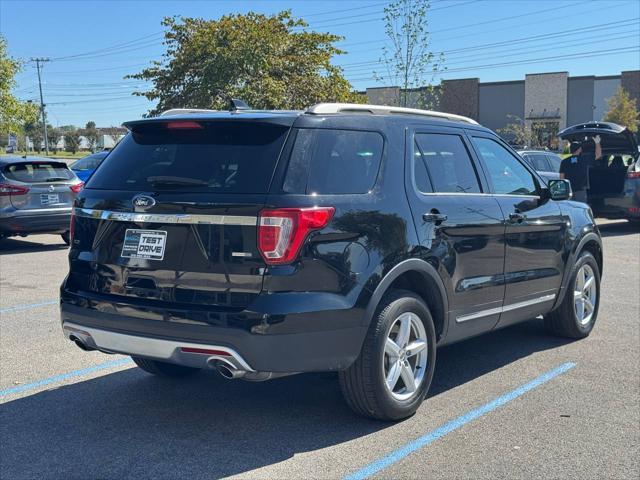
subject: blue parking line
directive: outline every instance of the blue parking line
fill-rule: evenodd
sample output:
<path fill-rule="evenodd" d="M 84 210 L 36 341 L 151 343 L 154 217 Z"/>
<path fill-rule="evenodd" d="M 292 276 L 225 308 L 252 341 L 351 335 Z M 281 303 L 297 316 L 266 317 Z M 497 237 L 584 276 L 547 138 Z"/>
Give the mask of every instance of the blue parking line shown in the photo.
<path fill-rule="evenodd" d="M 567 362 L 545 373 L 533 380 L 475 409 L 470 411 L 447 423 L 408 443 L 390 454 L 375 461 L 356 472 L 345 477 L 345 480 L 363 480 L 394 464 L 419 449 L 427 446 L 451 432 L 456 430 L 468 423 L 485 415 L 560 375 L 573 368 L 576 364 L 572 362 Z"/>
<path fill-rule="evenodd" d="M 46 306 L 57 304 L 59 300 L 57 299 L 53 299 L 42 302 L 29 304 L 19 305 L 8 307 L 0 308 L 0 313 L 6 313 L 19 311 Z"/>
<path fill-rule="evenodd" d="M 75 377 L 79 377 L 103 370 L 120 366 L 128 365 L 133 361 L 129 358 L 124 358 L 122 359 L 116 360 L 85 368 L 50 377 L 34 382 L 17 386 L 0 391 L 0 398 L 12 394 L 19 393 L 54 383 L 60 382 Z"/>

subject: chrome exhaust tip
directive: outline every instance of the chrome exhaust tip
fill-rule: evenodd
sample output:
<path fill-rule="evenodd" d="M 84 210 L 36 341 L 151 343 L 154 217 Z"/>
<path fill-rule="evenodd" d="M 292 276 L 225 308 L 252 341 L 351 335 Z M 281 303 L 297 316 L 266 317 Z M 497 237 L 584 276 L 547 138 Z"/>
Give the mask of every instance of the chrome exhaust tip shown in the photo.
<path fill-rule="evenodd" d="M 243 370 L 238 369 L 232 365 L 222 360 L 217 359 L 210 362 L 210 363 L 220 375 L 229 380 L 236 379 L 244 377 L 247 372 Z"/>
<path fill-rule="evenodd" d="M 90 347 L 88 346 L 81 340 L 77 337 L 73 335 L 72 335 L 68 338 L 72 341 L 82 350 L 85 351 L 95 351 L 95 348 Z"/>

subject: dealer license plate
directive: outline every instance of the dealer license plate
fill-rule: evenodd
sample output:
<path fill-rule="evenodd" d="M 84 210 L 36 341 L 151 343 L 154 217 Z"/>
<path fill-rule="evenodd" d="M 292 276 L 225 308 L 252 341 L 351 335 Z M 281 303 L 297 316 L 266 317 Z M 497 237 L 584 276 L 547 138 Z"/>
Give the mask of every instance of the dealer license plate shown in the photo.
<path fill-rule="evenodd" d="M 167 235 L 166 231 L 131 229 L 126 229 L 123 247 L 121 256 L 128 258 L 137 258 L 155 260 L 163 260 Z"/>

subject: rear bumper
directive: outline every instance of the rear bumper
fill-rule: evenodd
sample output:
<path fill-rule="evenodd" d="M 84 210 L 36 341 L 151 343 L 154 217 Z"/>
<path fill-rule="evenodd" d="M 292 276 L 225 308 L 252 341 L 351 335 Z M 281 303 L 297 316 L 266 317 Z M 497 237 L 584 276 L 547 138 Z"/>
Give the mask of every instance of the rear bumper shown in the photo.
<path fill-rule="evenodd" d="M 17 234 L 40 233 L 61 233 L 69 229 L 71 210 L 66 208 L 55 211 L 44 211 L 36 213 L 26 213 L 24 214 L 16 212 L 11 215 L 4 215 L 0 216 L 0 231 L 4 233 Z"/>
<path fill-rule="evenodd" d="M 117 313 L 109 313 L 68 303 L 61 302 L 61 318 L 65 335 L 69 338 L 74 330 L 86 332 L 93 340 L 81 338 L 88 346 L 107 352 L 145 357 L 188 366 L 205 367 L 210 359 L 207 355 L 187 354 L 180 349 L 186 347 L 233 352 L 229 357 L 243 363 L 242 367 L 249 371 L 285 373 L 340 370 L 348 367 L 358 357 L 367 329 L 360 321 L 350 322 L 343 328 L 335 328 L 336 316 L 350 317 L 349 313 L 332 310 L 305 315 L 305 324 L 313 322 L 313 329 L 292 328 L 289 333 L 267 334 L 236 328 L 153 320 L 128 316 Z M 361 318 L 361 311 L 351 312 L 354 317 Z M 289 318 L 292 324 L 296 318 Z"/>

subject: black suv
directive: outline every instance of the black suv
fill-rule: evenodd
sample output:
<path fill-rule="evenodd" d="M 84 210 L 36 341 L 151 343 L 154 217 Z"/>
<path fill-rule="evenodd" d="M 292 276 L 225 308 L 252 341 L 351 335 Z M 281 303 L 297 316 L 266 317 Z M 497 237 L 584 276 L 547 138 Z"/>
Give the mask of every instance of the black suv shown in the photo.
<path fill-rule="evenodd" d="M 573 338 L 587 337 L 597 319 L 603 246 L 589 207 L 570 200 L 569 182 L 554 179 L 547 184 L 500 138 L 471 119 L 443 113 L 367 105 L 319 104 L 303 112 L 238 110 L 229 112 L 171 111 L 159 117 L 128 122 L 129 133 L 98 168 L 75 201 L 69 273 L 61 288 L 61 317 L 65 335 L 83 349 L 130 355 L 138 366 L 150 373 L 178 377 L 209 367 L 228 378 L 262 380 L 300 372 L 337 371 L 346 401 L 359 414 L 393 421 L 413 414 L 425 397 L 434 373 L 437 347 L 542 315 L 552 333 Z"/>

